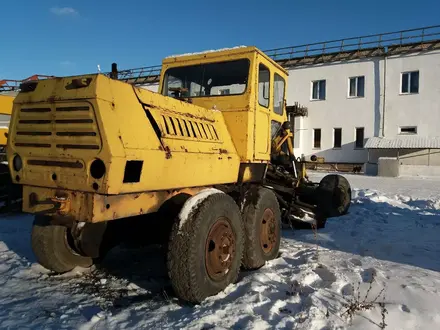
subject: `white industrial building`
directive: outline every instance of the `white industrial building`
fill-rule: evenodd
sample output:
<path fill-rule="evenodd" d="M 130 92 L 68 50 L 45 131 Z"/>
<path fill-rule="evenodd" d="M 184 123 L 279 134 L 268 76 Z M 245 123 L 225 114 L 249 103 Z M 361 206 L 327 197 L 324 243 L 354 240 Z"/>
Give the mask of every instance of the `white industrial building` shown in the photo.
<path fill-rule="evenodd" d="M 289 69 L 289 83 L 287 100 L 297 101 L 308 108 L 308 115 L 304 117 L 296 117 L 295 125 L 296 135 L 295 145 L 297 154 L 303 154 L 307 157 L 313 154 L 324 158 L 325 163 L 358 163 L 367 164 L 371 172 L 375 172 L 379 157 L 396 157 L 396 161 L 402 165 L 440 165 L 440 155 L 435 149 L 440 147 L 440 85 L 436 83 L 440 74 L 440 40 L 421 44 L 390 47 L 385 50 L 374 50 L 370 56 L 349 60 L 329 62 L 320 64 L 294 67 Z"/>
<path fill-rule="evenodd" d="M 308 160 L 312 154 L 318 156 L 320 161 L 326 163 L 360 165 L 369 173 L 376 174 L 380 156 L 387 158 L 386 166 L 392 166 L 394 173 L 400 165 L 400 173 L 422 172 L 429 173 L 440 172 L 435 166 L 440 165 L 440 141 L 440 85 L 437 80 L 440 75 L 440 26 L 389 33 L 269 50 L 265 52 L 289 71 L 287 95 L 287 104 L 292 105 L 296 102 L 307 108 L 307 115 L 295 117 L 295 152 L 297 156 L 304 155 Z M 144 87 L 157 91 L 157 83 Z"/>

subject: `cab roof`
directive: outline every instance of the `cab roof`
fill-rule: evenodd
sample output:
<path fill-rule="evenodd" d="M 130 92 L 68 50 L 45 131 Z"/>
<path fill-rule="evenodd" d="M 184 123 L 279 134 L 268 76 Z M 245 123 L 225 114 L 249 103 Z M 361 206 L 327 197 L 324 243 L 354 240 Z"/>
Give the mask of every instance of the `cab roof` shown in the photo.
<path fill-rule="evenodd" d="M 178 55 L 174 55 L 163 58 L 162 64 L 165 65 L 182 62 L 199 60 L 206 59 L 213 59 L 217 57 L 222 57 L 227 56 L 253 53 L 257 53 L 264 57 L 268 60 L 276 67 L 281 70 L 288 76 L 288 72 L 280 65 L 255 46 L 235 46 L 237 47 L 219 49 L 217 50 L 208 50 L 200 52 L 193 53 L 189 53 Z"/>

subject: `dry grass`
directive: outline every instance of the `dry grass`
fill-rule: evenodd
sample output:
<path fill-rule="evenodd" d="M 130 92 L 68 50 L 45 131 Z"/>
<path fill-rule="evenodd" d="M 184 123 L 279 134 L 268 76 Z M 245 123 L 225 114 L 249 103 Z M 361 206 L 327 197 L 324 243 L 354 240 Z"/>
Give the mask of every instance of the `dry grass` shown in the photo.
<path fill-rule="evenodd" d="M 385 322 L 385 316 L 388 312 L 385 306 L 384 296 L 385 288 L 382 288 L 378 294 L 371 300 L 367 299 L 372 289 L 374 280 L 374 275 L 372 275 L 368 288 L 362 300 L 359 288 L 361 283 L 359 281 L 355 291 L 354 291 L 352 299 L 348 300 L 343 305 L 344 310 L 341 314 L 341 317 L 347 317 L 350 323 L 351 323 L 354 316 L 361 312 L 365 311 L 370 310 L 376 307 L 379 307 L 381 311 L 381 315 L 382 319 L 380 323 L 372 322 L 375 324 L 381 329 L 385 329 L 387 325 Z M 382 303 L 378 301 L 381 295 L 383 295 Z"/>

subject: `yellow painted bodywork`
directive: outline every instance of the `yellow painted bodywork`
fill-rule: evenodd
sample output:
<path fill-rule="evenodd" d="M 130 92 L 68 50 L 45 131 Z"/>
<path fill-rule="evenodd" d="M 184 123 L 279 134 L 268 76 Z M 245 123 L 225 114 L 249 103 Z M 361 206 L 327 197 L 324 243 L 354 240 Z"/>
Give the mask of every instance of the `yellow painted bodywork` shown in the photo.
<path fill-rule="evenodd" d="M 22 170 L 16 173 L 20 178 L 20 184 L 94 192 L 102 194 L 117 194 L 182 188 L 235 182 L 238 174 L 239 160 L 221 113 L 204 109 L 172 98 L 166 98 L 150 91 L 134 88 L 128 84 L 99 75 L 87 76 L 92 79 L 90 85 L 82 89 L 70 90 L 65 89 L 72 78 L 43 80 L 34 93 L 19 93 L 14 102 L 15 111 L 12 118 L 13 122 L 8 143 L 10 157 L 16 153 L 20 155 L 25 165 Z M 163 117 L 184 120 L 199 124 L 214 126 L 219 138 L 214 140 L 212 136 L 201 138 L 180 136 L 166 132 Z M 123 184 L 125 164 L 127 160 L 144 160 L 140 182 Z M 103 178 L 98 180 L 92 178 L 90 174 L 90 165 L 95 158 L 100 158 L 106 164 L 107 170 Z M 71 165 L 61 166 L 36 166 L 28 165 L 29 161 L 47 161 L 47 160 L 63 162 L 71 164 L 78 163 L 83 166 L 75 168 Z M 146 104 L 155 119 L 162 133 L 163 138 L 159 139 L 145 113 L 142 103 Z M 74 136 L 78 133 L 94 133 L 96 136 Z M 22 135 L 30 132 L 34 134 L 42 133 L 51 135 Z M 98 189 L 93 188 L 94 183 L 98 185 Z M 69 108 L 73 111 L 61 111 Z M 51 179 L 55 173 L 56 180 Z M 55 98 L 51 95 L 60 95 Z"/>
<path fill-rule="evenodd" d="M 51 200 L 62 204 L 60 210 L 49 213 L 72 218 L 76 220 L 93 222 L 111 220 L 155 211 L 164 200 L 180 192 L 193 193 L 203 188 L 219 184 L 236 184 L 239 180 L 240 163 L 243 170 L 241 181 L 256 179 L 252 167 L 243 165 L 247 163 L 268 163 L 270 159 L 271 143 L 271 121 L 284 122 L 287 114 L 278 115 L 273 112 L 272 97 L 268 109 L 258 108 L 258 65 L 263 62 L 271 71 L 271 85 L 273 89 L 273 76 L 275 72 L 284 78 L 287 85 L 287 72 L 254 46 L 211 53 L 164 59 L 160 82 L 162 86 L 164 72 L 170 67 L 243 58 L 249 58 L 250 66 L 247 88 L 244 94 L 218 97 L 194 98 L 192 104 L 106 77 L 100 74 L 40 80 L 33 91 L 21 92 L 15 97 L 8 142 L 8 159 L 13 181 L 23 185 L 23 211 L 31 213 L 41 212 L 51 206 L 32 204 L 29 197 L 33 192 L 39 202 Z M 124 182 L 127 161 L 143 161 L 139 182 Z M 91 163 L 98 158 L 104 162 L 106 169 L 101 179 L 95 179 L 90 175 Z M 11 162 L 15 155 L 19 155 L 24 165 L 21 170 L 15 171 Z"/>
<path fill-rule="evenodd" d="M 0 95 L 0 115 L 8 115 L 10 116 L 12 112 L 14 96 L 2 95 Z M 8 143 L 7 142 L 8 127 L 0 127 L 0 146 L 4 146 Z"/>
<path fill-rule="evenodd" d="M 273 112 L 273 98 L 270 97 L 268 108 L 262 108 L 258 106 L 258 67 L 260 62 L 270 69 L 270 85 L 273 90 L 275 72 L 284 78 L 287 87 L 287 71 L 261 51 L 255 47 L 240 47 L 220 51 L 166 58 L 162 64 L 162 70 L 159 88 L 159 93 L 163 94 L 164 73 L 170 68 L 207 63 L 228 61 L 245 58 L 250 60 L 250 69 L 246 91 L 241 95 L 216 96 L 192 98 L 192 103 L 208 109 L 216 109 L 221 111 L 224 117 L 241 162 L 268 162 L 270 158 L 270 121 L 274 120 L 283 123 L 287 118 L 285 111 L 280 115 Z"/>

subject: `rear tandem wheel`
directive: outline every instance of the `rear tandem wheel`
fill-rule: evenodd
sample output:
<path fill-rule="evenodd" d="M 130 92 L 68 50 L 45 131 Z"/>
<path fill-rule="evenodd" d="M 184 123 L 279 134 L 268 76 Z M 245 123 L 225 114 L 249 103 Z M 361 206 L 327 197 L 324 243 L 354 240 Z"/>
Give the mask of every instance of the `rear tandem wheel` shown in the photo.
<path fill-rule="evenodd" d="M 245 250 L 242 264 L 245 269 L 256 269 L 262 267 L 268 261 L 277 257 L 279 252 L 281 236 L 281 215 L 279 205 L 276 196 L 270 189 L 259 187 L 253 187 L 246 192 L 242 214 L 245 227 Z"/>

